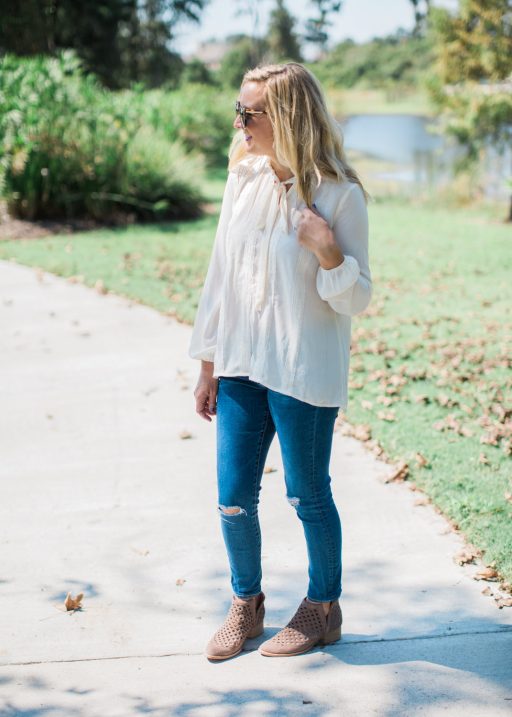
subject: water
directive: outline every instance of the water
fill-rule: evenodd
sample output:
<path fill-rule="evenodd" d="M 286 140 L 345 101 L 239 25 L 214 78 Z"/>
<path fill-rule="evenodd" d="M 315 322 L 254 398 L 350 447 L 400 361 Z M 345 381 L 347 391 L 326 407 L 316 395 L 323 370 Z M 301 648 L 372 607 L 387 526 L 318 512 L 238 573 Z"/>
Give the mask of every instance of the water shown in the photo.
<path fill-rule="evenodd" d="M 454 165 L 457 157 L 462 156 L 463 152 L 454 139 L 436 132 L 439 124 L 436 119 L 419 115 L 397 114 L 364 114 L 348 116 L 342 123 L 345 139 L 345 149 L 356 151 L 371 160 L 379 160 L 380 169 L 371 174 L 375 179 L 395 181 L 413 189 L 422 188 L 428 189 L 442 182 L 449 181 L 454 175 Z M 506 198 L 510 193 L 504 180 L 512 175 L 512 151 L 510 146 L 502 156 L 493 146 L 489 145 L 484 155 L 482 164 L 483 176 L 483 188 L 486 195 L 498 198 Z"/>

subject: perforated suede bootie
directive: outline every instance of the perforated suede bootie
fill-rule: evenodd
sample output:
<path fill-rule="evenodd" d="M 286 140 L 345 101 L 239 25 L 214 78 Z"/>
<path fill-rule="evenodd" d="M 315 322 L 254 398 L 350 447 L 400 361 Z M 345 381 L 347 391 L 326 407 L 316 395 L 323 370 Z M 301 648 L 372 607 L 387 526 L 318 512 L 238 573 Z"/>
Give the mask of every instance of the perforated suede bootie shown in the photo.
<path fill-rule="evenodd" d="M 285 627 L 270 639 L 261 644 L 259 650 L 262 655 L 269 656 L 295 656 L 307 652 L 318 644 L 326 645 L 335 642 L 341 638 L 342 613 L 339 600 L 331 601 L 328 614 L 326 615 L 322 604 L 309 602 L 305 597 L 294 615 Z"/>
<path fill-rule="evenodd" d="M 262 591 L 258 596 L 245 600 L 233 594 L 231 605 L 227 616 L 223 624 L 215 633 L 208 643 L 205 652 L 206 658 L 214 660 L 221 660 L 230 658 L 240 653 L 246 639 L 256 637 L 262 634 L 265 609 L 264 604 L 265 596 Z"/>

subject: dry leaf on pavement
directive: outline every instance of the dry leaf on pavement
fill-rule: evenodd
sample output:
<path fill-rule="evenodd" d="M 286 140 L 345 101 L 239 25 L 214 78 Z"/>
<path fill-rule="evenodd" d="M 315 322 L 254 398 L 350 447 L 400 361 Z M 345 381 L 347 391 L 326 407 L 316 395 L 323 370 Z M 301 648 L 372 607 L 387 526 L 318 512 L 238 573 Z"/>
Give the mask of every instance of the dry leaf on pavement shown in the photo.
<path fill-rule="evenodd" d="M 483 569 L 478 571 L 473 577 L 476 580 L 496 580 L 498 576 L 496 569 L 492 567 L 486 567 Z"/>
<path fill-rule="evenodd" d="M 473 563 L 476 558 L 481 557 L 481 551 L 472 545 L 468 545 L 454 556 L 454 560 L 460 565 L 468 564 L 469 563 Z"/>
<path fill-rule="evenodd" d="M 83 593 L 79 593 L 74 599 L 71 595 L 71 592 L 67 592 L 66 599 L 65 598 L 64 605 L 67 611 L 77 610 L 82 608 L 81 602 L 83 598 Z"/>
<path fill-rule="evenodd" d="M 404 481 L 407 477 L 409 473 L 409 466 L 405 461 L 401 461 L 397 466 L 396 470 L 391 474 L 383 480 L 385 483 L 396 482 Z"/>
<path fill-rule="evenodd" d="M 498 608 L 502 609 L 504 607 L 512 607 L 512 596 L 508 597 L 499 596 L 495 596 L 495 600 L 498 607 Z"/>

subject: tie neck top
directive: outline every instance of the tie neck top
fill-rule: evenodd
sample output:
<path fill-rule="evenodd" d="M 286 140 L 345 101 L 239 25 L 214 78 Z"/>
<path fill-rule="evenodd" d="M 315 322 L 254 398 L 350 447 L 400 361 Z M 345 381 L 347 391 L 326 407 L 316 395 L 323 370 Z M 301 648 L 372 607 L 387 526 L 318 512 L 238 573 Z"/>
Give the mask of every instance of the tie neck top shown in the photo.
<path fill-rule="evenodd" d="M 362 189 L 358 184 L 347 181 L 337 182 L 324 177 L 314 192 L 313 200 L 319 212 L 328 223 L 344 256 L 342 264 L 332 269 L 323 269 L 312 252 L 298 243 L 296 227 L 305 203 L 297 197 L 295 177 L 280 182 L 267 156 L 247 156 L 228 174 L 220 215 L 207 273 L 198 306 L 189 348 L 189 357 L 214 362 L 213 377 L 243 375 L 274 390 L 318 406 L 347 408 L 351 317 L 365 310 L 371 299 L 372 285 L 368 253 L 368 214 Z"/>

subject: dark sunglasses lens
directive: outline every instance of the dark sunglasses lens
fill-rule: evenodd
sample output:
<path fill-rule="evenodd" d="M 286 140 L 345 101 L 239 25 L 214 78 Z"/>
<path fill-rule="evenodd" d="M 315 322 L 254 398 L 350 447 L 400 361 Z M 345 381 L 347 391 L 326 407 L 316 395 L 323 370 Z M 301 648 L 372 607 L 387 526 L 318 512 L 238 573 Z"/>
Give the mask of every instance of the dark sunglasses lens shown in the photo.
<path fill-rule="evenodd" d="M 236 113 L 240 116 L 242 127 L 245 128 L 246 126 L 246 119 L 245 108 L 238 102 L 236 102 L 235 107 Z"/>

